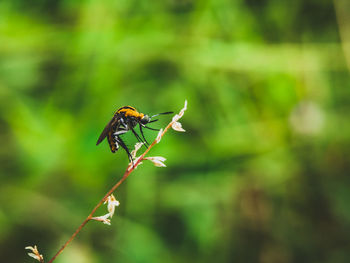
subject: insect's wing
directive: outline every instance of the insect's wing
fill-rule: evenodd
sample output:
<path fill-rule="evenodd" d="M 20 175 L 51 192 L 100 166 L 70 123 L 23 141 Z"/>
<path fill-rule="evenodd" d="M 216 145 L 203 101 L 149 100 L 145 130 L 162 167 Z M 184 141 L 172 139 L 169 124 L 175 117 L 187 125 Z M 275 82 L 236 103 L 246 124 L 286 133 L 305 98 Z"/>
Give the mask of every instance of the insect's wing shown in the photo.
<path fill-rule="evenodd" d="M 117 118 L 113 117 L 106 126 L 99 137 L 97 142 L 96 145 L 100 144 L 108 134 L 108 133 L 112 128 L 116 121 L 116 119 Z"/>

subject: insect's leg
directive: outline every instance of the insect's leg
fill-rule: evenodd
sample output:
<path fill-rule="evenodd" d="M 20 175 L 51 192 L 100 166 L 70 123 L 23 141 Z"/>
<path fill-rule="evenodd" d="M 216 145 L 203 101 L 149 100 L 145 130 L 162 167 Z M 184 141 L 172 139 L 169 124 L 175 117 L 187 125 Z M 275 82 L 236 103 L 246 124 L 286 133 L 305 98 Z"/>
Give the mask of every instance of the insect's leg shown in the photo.
<path fill-rule="evenodd" d="M 114 144 L 116 148 L 115 150 L 116 152 L 119 148 L 119 142 L 116 136 L 113 141 Z"/>
<path fill-rule="evenodd" d="M 132 120 L 128 121 L 127 122 L 127 127 L 130 129 L 137 139 L 137 140 L 145 145 L 145 147 L 149 145 L 147 141 L 144 138 L 142 139 L 135 130 L 135 128 L 134 130 L 135 125 Z"/>
<path fill-rule="evenodd" d="M 121 135 L 127 132 L 127 130 L 119 130 L 114 133 L 112 134 L 116 136 Z"/>
<path fill-rule="evenodd" d="M 132 131 L 135 136 L 139 142 L 141 142 L 145 144 L 145 145 L 149 145 L 147 141 L 146 141 L 144 137 L 142 138 L 145 140 L 142 140 L 142 139 L 136 132 L 132 127 L 131 129 Z"/>
<path fill-rule="evenodd" d="M 148 146 L 149 144 L 145 138 L 142 128 L 141 124 L 140 126 L 139 124 L 140 131 L 142 136 L 144 140 L 147 144 Z"/>
<path fill-rule="evenodd" d="M 114 153 L 119 149 L 119 145 L 116 139 L 116 136 L 115 136 L 110 132 L 107 137 L 108 142 L 112 153 Z"/>
<path fill-rule="evenodd" d="M 119 136 L 117 136 L 115 137 L 117 141 L 122 147 L 126 152 L 130 161 L 133 163 L 133 159 L 129 151 L 129 150 L 126 145 L 123 141 Z"/>
<path fill-rule="evenodd" d="M 120 122 L 124 127 L 124 128 L 127 132 L 128 128 L 128 125 L 127 125 L 125 120 L 122 118 L 120 118 Z"/>

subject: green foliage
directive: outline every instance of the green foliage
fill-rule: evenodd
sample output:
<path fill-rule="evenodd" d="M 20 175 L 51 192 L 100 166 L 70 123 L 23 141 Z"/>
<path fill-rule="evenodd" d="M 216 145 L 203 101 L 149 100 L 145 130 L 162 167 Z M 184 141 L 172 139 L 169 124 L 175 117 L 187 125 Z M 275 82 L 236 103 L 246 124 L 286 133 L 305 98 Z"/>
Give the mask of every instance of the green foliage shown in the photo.
<path fill-rule="evenodd" d="M 350 24 L 338 17 L 333 4 L 340 1 L 318 0 L 303 1 L 251 0 L 239 1 L 217 0 L 198 1 L 188 0 L 144 1 L 43 1 L 5 0 L 0 3 L 0 163 L 1 188 L 0 195 L 0 251 L 3 262 L 31 262 L 23 250 L 25 246 L 36 244 L 46 260 L 54 254 L 107 191 L 121 176 L 127 165 L 127 155 L 121 151 L 111 154 L 106 141 L 95 147 L 98 136 L 117 108 L 124 105 L 132 105 L 142 112 L 150 114 L 167 111 L 178 111 L 187 98 L 188 109 L 181 121 L 186 133 L 169 132 L 149 155 L 166 157 L 167 168 L 156 168 L 145 161 L 115 194 L 120 203 L 110 226 L 91 221 L 56 262 L 292 262 L 345 262 L 350 256 L 349 178 L 350 128 L 348 121 L 350 110 L 349 75 L 344 45 L 338 34 Z M 152 127 L 164 127 L 171 118 L 162 115 Z M 151 142 L 158 133 L 147 130 L 146 138 Z M 132 147 L 136 139 L 127 135 L 127 144 Z"/>

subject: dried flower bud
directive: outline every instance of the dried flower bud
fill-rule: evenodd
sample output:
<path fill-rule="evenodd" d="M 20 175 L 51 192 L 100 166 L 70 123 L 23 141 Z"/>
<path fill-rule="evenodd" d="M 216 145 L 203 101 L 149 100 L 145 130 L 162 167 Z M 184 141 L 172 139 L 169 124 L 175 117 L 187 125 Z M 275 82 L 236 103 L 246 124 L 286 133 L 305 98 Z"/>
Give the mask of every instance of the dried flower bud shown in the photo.
<path fill-rule="evenodd" d="M 136 149 L 132 150 L 131 154 L 133 158 L 136 158 L 137 151 L 142 147 L 143 143 L 139 142 L 135 144 L 135 148 Z"/>
<path fill-rule="evenodd" d="M 109 212 L 110 216 L 110 218 L 112 218 L 114 214 L 115 210 L 115 207 L 120 205 L 120 202 L 117 200 L 115 198 L 113 194 L 111 194 L 104 203 L 104 204 L 108 203 L 107 208 Z"/>
<path fill-rule="evenodd" d="M 147 160 L 151 160 L 149 161 L 153 162 L 154 165 L 158 167 L 165 167 L 167 166 L 163 163 L 166 159 L 166 158 L 158 156 L 154 157 L 146 157 L 143 159 Z"/>
<path fill-rule="evenodd" d="M 162 137 L 163 132 L 163 128 L 162 130 L 161 128 L 158 134 L 156 139 L 156 143 L 159 143 Z"/>
<path fill-rule="evenodd" d="M 185 100 L 185 102 L 184 106 L 180 111 L 178 115 L 179 115 L 179 119 L 180 118 L 184 115 L 185 110 L 187 110 L 187 100 Z"/>
<path fill-rule="evenodd" d="M 35 259 L 40 262 L 44 262 L 43 256 L 40 254 L 38 250 L 36 244 L 34 247 L 30 246 L 25 247 L 25 249 L 28 249 L 32 251 L 34 253 L 28 253 L 29 256 Z"/>
<path fill-rule="evenodd" d="M 185 132 L 185 131 L 182 127 L 181 123 L 178 122 L 178 121 L 184 114 L 185 110 L 187 110 L 187 100 L 185 100 L 184 108 L 180 110 L 179 114 L 176 114 L 172 119 L 173 125 L 172 123 L 172 128 L 177 131 Z"/>
<path fill-rule="evenodd" d="M 110 217 L 110 213 L 106 213 L 108 214 L 102 216 L 96 217 L 92 217 L 91 220 L 95 220 L 101 222 L 105 223 L 103 224 L 111 225 L 110 221 L 111 220 L 107 218 Z"/>
<path fill-rule="evenodd" d="M 172 128 L 177 131 L 181 132 L 185 132 L 186 131 L 182 128 L 182 124 L 179 122 L 175 122 L 172 124 Z"/>
<path fill-rule="evenodd" d="M 120 202 L 116 200 L 113 194 L 107 197 L 107 200 L 105 200 L 104 204 L 108 203 L 107 208 L 109 213 L 106 214 L 102 216 L 96 217 L 92 217 L 91 220 L 95 220 L 101 222 L 102 222 L 105 224 L 111 225 L 111 221 L 107 218 L 112 218 L 114 214 L 115 210 L 115 207 L 120 205 Z"/>

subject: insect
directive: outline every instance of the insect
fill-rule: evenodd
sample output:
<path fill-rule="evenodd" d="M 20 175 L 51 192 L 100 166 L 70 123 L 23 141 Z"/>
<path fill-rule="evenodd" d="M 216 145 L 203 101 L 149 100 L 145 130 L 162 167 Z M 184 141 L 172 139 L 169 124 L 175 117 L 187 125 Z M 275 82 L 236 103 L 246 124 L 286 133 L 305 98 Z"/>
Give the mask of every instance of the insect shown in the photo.
<path fill-rule="evenodd" d="M 139 142 L 149 145 L 149 144 L 145 138 L 142 128 L 146 128 L 152 130 L 158 131 L 160 130 L 145 126 L 148 124 L 156 121 L 159 119 L 152 120 L 155 116 L 166 114 L 170 114 L 174 112 L 165 112 L 153 115 L 151 117 L 145 114 L 139 112 L 133 107 L 129 106 L 125 106 L 120 108 L 115 112 L 113 117 L 106 126 L 99 137 L 97 141 L 96 145 L 100 144 L 107 136 L 108 143 L 113 154 L 119 149 L 120 145 L 126 152 L 130 161 L 133 162 L 132 156 L 128 148 L 120 136 L 131 130 Z M 140 136 L 134 129 L 138 123 L 139 127 L 142 138 Z"/>

